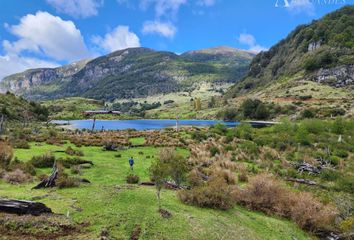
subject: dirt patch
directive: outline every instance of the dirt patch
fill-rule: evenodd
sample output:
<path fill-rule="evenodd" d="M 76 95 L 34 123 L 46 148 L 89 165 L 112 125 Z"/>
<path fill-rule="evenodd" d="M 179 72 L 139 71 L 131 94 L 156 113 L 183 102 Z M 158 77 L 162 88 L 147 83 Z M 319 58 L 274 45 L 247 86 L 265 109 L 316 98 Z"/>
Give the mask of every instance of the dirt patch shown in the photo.
<path fill-rule="evenodd" d="M 168 211 L 164 209 L 159 209 L 159 211 L 160 215 L 164 218 L 168 218 L 172 217 L 172 214 Z"/>
<path fill-rule="evenodd" d="M 21 216 L 12 214 L 0 213 L 0 225 L 1 239 L 9 239 L 14 240 L 21 239 L 29 239 L 27 240 L 37 239 L 41 240 L 48 239 L 56 239 L 70 236 L 73 239 L 82 232 L 82 228 L 88 225 L 87 223 L 83 224 L 75 224 L 69 219 L 62 215 L 48 214 L 44 214 L 39 216 L 35 216 L 25 215 Z"/>
<path fill-rule="evenodd" d="M 136 224 L 131 235 L 130 240 L 138 240 L 140 236 L 141 232 L 141 226 L 137 224 L 137 226 Z"/>

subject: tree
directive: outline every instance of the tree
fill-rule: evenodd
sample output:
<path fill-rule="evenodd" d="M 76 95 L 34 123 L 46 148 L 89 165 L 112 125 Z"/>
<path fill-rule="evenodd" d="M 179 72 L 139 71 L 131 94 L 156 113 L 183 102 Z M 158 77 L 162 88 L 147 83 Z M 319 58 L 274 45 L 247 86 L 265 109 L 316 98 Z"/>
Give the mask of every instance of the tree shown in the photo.
<path fill-rule="evenodd" d="M 169 169 L 167 164 L 162 161 L 160 160 L 162 159 L 158 159 L 153 162 L 149 170 L 150 172 L 151 179 L 153 180 L 155 184 L 158 201 L 158 205 L 160 211 L 161 209 L 161 190 L 168 178 L 169 173 Z"/>
<path fill-rule="evenodd" d="M 179 187 L 184 180 L 185 180 L 187 172 L 188 172 L 188 164 L 186 159 L 182 155 L 177 153 L 174 149 L 170 148 L 165 148 L 160 151 L 160 159 L 163 163 L 167 165 L 168 169 L 168 173 L 169 175 L 178 187 Z"/>
<path fill-rule="evenodd" d="M 196 111 L 200 111 L 201 109 L 201 99 L 200 98 L 196 98 L 195 101 L 195 107 Z"/>
<path fill-rule="evenodd" d="M 165 148 L 160 151 L 158 159 L 151 165 L 150 169 L 150 178 L 154 181 L 157 193 L 158 203 L 160 211 L 161 209 L 161 191 L 164 185 L 168 180 L 170 178 L 175 182 L 178 187 L 185 180 L 188 169 L 188 165 L 186 159 L 181 155 L 177 153 L 174 149 L 170 148 Z"/>
<path fill-rule="evenodd" d="M 261 120 L 265 120 L 269 118 L 269 112 L 266 106 L 264 105 L 266 104 L 260 103 L 257 107 L 255 113 L 255 119 Z"/>
<path fill-rule="evenodd" d="M 216 100 L 214 96 L 213 95 L 208 103 L 208 108 L 212 108 L 216 106 Z"/>

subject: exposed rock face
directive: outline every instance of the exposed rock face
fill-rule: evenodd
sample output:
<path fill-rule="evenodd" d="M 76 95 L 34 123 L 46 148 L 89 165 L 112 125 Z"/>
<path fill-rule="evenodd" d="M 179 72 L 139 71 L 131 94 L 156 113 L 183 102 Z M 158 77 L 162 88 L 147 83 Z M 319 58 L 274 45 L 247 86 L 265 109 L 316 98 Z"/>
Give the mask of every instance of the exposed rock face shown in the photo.
<path fill-rule="evenodd" d="M 328 69 L 322 69 L 318 70 L 315 74 L 309 76 L 307 80 L 315 81 L 315 82 L 329 85 L 333 87 L 345 87 L 349 86 L 354 85 L 354 64 L 348 64 L 350 65 L 339 66 L 334 68 Z"/>
<path fill-rule="evenodd" d="M 13 92 L 22 92 L 28 90 L 36 86 L 49 83 L 57 79 L 64 79 L 73 75 L 82 69 L 89 60 L 84 60 L 76 62 L 57 68 L 47 68 L 31 69 L 26 71 L 22 73 L 15 74 L 4 78 L 1 84 L 2 89 L 9 90 Z"/>
<path fill-rule="evenodd" d="M 188 91 L 194 88 L 203 81 L 223 83 L 235 82 L 243 77 L 247 71 L 254 54 L 244 50 L 222 47 L 189 52 L 181 55 L 170 52 L 155 51 L 147 48 L 133 48 L 122 50 L 88 61 L 83 61 L 52 69 L 34 69 L 6 77 L 0 84 L 3 89 L 12 91 L 27 98 L 41 100 L 76 96 L 80 96 L 98 99 L 111 100 L 118 98 L 124 98 L 145 97 L 151 95 L 181 91 Z"/>

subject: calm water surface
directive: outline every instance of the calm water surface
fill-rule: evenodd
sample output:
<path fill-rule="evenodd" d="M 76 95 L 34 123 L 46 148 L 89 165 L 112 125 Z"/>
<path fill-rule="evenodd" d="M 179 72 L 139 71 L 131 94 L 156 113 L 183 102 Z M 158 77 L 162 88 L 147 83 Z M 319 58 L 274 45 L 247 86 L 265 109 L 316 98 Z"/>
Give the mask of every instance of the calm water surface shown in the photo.
<path fill-rule="evenodd" d="M 176 126 L 176 120 L 158 120 L 140 119 L 138 120 L 96 120 L 95 130 L 102 130 L 102 128 L 106 130 L 116 130 L 133 129 L 140 130 L 159 129 Z M 179 126 L 195 126 L 200 127 L 211 126 L 215 124 L 220 123 L 224 124 L 227 126 L 231 127 L 235 126 L 239 124 L 239 122 L 227 122 L 216 120 L 179 120 Z M 93 124 L 93 120 L 75 120 L 65 121 L 57 120 L 52 122 L 56 124 L 70 124 L 73 128 L 80 129 L 91 129 Z"/>

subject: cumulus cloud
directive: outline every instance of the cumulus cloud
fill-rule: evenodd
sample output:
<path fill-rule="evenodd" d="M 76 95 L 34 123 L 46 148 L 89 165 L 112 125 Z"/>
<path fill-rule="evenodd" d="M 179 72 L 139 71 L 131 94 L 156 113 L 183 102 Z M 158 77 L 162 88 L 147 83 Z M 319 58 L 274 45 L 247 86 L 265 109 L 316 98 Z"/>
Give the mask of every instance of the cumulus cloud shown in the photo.
<path fill-rule="evenodd" d="M 0 56 L 0 79 L 7 75 L 22 71 L 29 68 L 50 67 L 58 66 L 58 61 L 67 62 L 89 57 L 90 54 L 85 44 L 81 33 L 76 27 L 72 21 L 65 21 L 58 17 L 52 15 L 46 12 L 39 11 L 35 14 L 29 14 L 21 18 L 19 24 L 15 25 L 4 24 L 5 28 L 18 39 L 13 41 L 3 40 L 2 43 L 4 54 Z"/>
<path fill-rule="evenodd" d="M 143 26 L 142 31 L 145 34 L 151 34 L 155 33 L 165 37 L 173 38 L 177 30 L 175 26 L 171 23 L 169 22 L 151 21 L 146 21 Z"/>
<path fill-rule="evenodd" d="M 259 52 L 268 50 L 267 48 L 262 46 L 258 44 L 257 43 L 255 37 L 253 35 L 245 33 L 242 33 L 238 38 L 239 43 L 245 45 L 246 45 L 250 48 L 247 50 L 252 51 L 257 53 Z"/>
<path fill-rule="evenodd" d="M 54 62 L 42 60 L 36 58 L 28 57 L 23 57 L 15 55 L 7 55 L 1 56 L 0 54 L 0 80 L 9 75 L 19 72 L 21 72 L 27 69 L 34 68 L 38 68 L 47 67 L 49 68 L 58 66 L 58 64 Z"/>
<path fill-rule="evenodd" d="M 47 0 L 47 3 L 54 7 L 58 12 L 67 14 L 73 17 L 82 18 L 84 18 L 97 15 L 98 13 L 98 8 L 103 5 L 103 0 Z"/>
<path fill-rule="evenodd" d="M 24 51 L 30 51 L 38 53 L 42 53 L 48 57 L 58 60 L 62 60 L 71 61 L 83 58 L 88 57 L 89 53 L 87 49 L 80 31 L 76 27 L 72 21 L 65 21 L 58 17 L 52 15 L 46 12 L 39 11 L 35 15 L 29 14 L 21 18 L 19 25 L 8 26 L 8 30 L 13 34 L 19 38 L 19 40 L 13 42 L 3 41 L 3 46 L 6 52 L 15 54 L 19 54 Z"/>
<path fill-rule="evenodd" d="M 134 33 L 130 31 L 128 26 L 121 26 L 121 25 L 116 27 L 113 31 L 108 33 L 103 37 L 97 36 L 93 37 L 93 42 L 100 48 L 101 48 L 106 51 L 111 52 L 118 50 L 119 50 L 132 47 L 140 47 L 140 41 L 137 35 Z"/>

